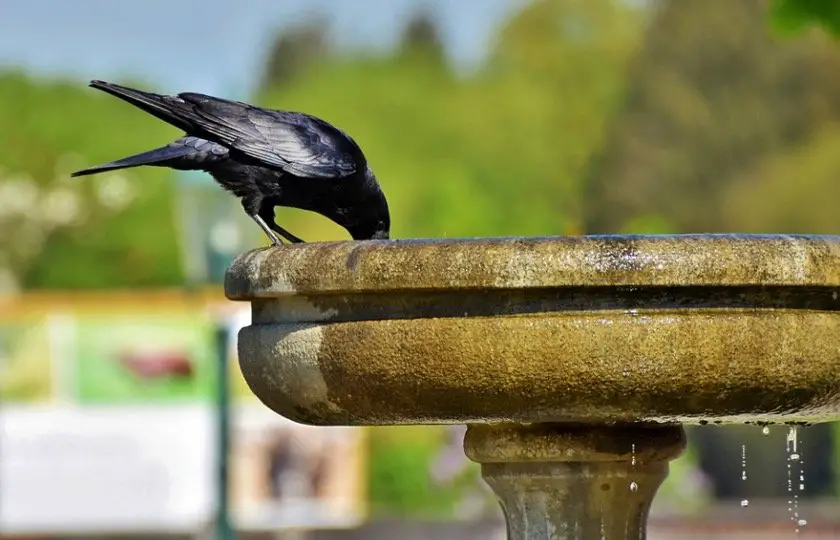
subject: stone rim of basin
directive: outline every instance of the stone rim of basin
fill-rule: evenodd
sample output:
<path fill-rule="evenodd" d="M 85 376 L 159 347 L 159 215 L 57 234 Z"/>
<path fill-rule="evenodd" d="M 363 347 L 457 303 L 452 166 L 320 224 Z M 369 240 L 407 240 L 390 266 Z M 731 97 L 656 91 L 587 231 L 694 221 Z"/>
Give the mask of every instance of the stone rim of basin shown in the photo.
<path fill-rule="evenodd" d="M 617 422 L 816 422 L 840 418 L 840 237 L 796 235 L 685 235 L 423 240 L 313 243 L 258 250 L 239 256 L 226 276 L 226 293 L 230 299 L 252 301 L 254 322 L 240 333 L 240 362 L 247 382 L 262 401 L 288 419 L 319 425 L 508 422 L 612 423 Z"/>
<path fill-rule="evenodd" d="M 600 236 L 431 239 L 349 242 L 317 242 L 254 250 L 237 257 L 226 275 L 225 290 L 229 299 L 242 300 L 286 294 L 330 294 L 336 292 L 372 292 L 401 290 L 534 288 L 580 286 L 719 286 L 747 285 L 840 286 L 840 237 L 820 235 L 764 235 L 696 234 L 692 235 L 609 235 Z"/>

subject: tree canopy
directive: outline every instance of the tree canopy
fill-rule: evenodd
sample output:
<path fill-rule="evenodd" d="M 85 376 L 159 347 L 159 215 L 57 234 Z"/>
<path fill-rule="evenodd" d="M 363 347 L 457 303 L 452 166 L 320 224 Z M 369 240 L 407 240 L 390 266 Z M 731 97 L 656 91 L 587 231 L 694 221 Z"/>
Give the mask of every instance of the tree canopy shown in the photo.
<path fill-rule="evenodd" d="M 796 33 L 811 25 L 819 25 L 840 38 L 840 4 L 831 1 L 821 0 L 775 0 L 772 13 L 772 19 L 776 28 L 788 34 Z"/>

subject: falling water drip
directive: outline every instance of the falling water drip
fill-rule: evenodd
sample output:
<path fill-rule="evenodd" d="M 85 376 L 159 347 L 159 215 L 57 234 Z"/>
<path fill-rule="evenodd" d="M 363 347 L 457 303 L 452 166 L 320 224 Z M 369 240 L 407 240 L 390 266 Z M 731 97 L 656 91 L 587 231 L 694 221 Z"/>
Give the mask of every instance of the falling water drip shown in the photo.
<path fill-rule="evenodd" d="M 787 460 L 787 478 L 789 499 L 788 499 L 790 518 L 796 526 L 795 530 L 798 535 L 801 528 L 807 524 L 807 521 L 799 517 L 799 493 L 804 491 L 805 486 L 803 465 L 798 446 L 798 435 L 797 428 L 794 426 L 789 429 L 786 440 Z M 794 489 L 792 474 L 792 463 L 798 463 L 798 489 Z"/>
<path fill-rule="evenodd" d="M 741 481 L 747 481 L 746 462 L 746 444 L 742 444 L 741 451 L 741 468 L 742 466 L 741 475 Z"/>
<path fill-rule="evenodd" d="M 786 466 L 787 470 L 787 481 L 788 503 L 788 510 L 790 515 L 790 519 L 793 520 L 793 500 L 791 472 L 791 461 L 790 456 L 792 443 L 796 437 L 792 437 L 793 429 L 791 429 L 788 434 L 786 441 L 786 451 L 788 455 Z"/>
<path fill-rule="evenodd" d="M 796 454 L 799 467 L 799 477 L 798 492 L 800 493 L 804 492 L 805 488 L 804 464 L 802 459 L 800 458 L 799 454 Z M 797 527 L 796 532 L 798 533 L 802 527 L 804 527 L 808 522 L 804 519 L 799 518 L 797 521 Z M 798 500 L 798 494 L 797 497 Z"/>
<path fill-rule="evenodd" d="M 631 443 L 631 467 L 636 467 L 636 447 L 635 443 Z M 638 488 L 638 484 L 634 481 L 630 482 L 629 487 L 632 492 L 636 492 Z"/>
<path fill-rule="evenodd" d="M 741 449 L 741 479 L 743 483 L 747 480 L 746 465 L 746 444 L 742 444 Z M 749 505 L 749 500 L 745 498 L 741 500 L 740 504 L 743 509 Z"/>
<path fill-rule="evenodd" d="M 770 434 L 770 430 L 769 426 L 764 426 L 762 429 L 762 434 L 763 436 L 767 436 Z"/>

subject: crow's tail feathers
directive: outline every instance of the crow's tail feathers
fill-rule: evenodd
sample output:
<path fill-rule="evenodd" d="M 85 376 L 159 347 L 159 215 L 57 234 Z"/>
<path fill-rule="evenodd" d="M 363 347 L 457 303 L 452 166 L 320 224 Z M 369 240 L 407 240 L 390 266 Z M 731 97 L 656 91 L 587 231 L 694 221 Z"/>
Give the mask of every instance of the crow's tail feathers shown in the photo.
<path fill-rule="evenodd" d="M 72 173 L 71 177 L 77 177 L 95 174 L 108 171 L 131 168 L 141 166 L 150 166 L 167 167 L 180 170 L 202 170 L 212 163 L 227 158 L 227 149 L 218 145 L 192 137 L 188 137 L 176 141 L 166 146 L 110 162 L 91 167 Z"/>
<path fill-rule="evenodd" d="M 163 95 L 134 89 L 98 80 L 92 80 L 89 86 L 119 98 L 172 125 L 187 132 L 192 131 L 193 123 L 189 120 L 190 106 L 179 97 Z"/>
<path fill-rule="evenodd" d="M 73 177 L 77 177 L 95 174 L 108 171 L 131 168 L 146 165 L 177 168 L 171 166 L 176 164 L 195 150 L 184 147 L 176 148 L 168 147 L 164 147 L 135 155 L 121 159 L 87 168 L 70 174 Z"/>

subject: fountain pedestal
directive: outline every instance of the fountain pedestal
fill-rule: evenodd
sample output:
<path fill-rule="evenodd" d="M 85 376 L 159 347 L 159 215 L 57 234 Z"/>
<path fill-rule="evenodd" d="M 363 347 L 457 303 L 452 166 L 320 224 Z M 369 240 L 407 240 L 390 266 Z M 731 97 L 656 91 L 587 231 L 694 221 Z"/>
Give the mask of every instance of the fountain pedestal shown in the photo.
<path fill-rule="evenodd" d="M 482 476 L 497 495 L 506 517 L 509 540 L 592 538 L 640 539 L 645 537 L 647 515 L 655 493 L 668 474 L 668 461 L 678 456 L 685 448 L 685 435 L 681 426 L 629 426 L 625 427 L 567 426 L 560 424 L 532 424 L 527 426 L 507 425 L 470 425 L 465 438 L 465 449 L 469 458 L 482 464 Z"/>
<path fill-rule="evenodd" d="M 644 539 L 647 511 L 669 463 L 684 448 L 683 422 L 814 422 L 840 418 L 840 239 L 832 237 L 700 235 L 314 243 L 259 250 L 240 256 L 226 274 L 226 295 L 252 303 L 252 324 L 240 332 L 239 355 L 243 374 L 255 394 L 272 410 L 295 421 L 317 425 L 469 424 L 464 448 L 470 458 L 482 464 L 483 475 L 501 500 L 511 539 Z"/>

